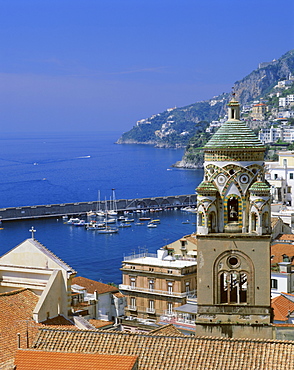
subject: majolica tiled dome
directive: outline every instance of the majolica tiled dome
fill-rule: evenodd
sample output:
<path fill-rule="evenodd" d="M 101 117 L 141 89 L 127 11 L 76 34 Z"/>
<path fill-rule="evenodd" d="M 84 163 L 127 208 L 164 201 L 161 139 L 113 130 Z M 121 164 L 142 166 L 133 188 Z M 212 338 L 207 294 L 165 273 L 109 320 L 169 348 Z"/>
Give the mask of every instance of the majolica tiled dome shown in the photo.
<path fill-rule="evenodd" d="M 229 107 L 229 112 L 234 112 L 229 118 L 219 129 L 212 137 L 204 147 L 204 149 L 210 150 L 216 149 L 229 150 L 234 149 L 257 148 L 259 149 L 264 147 L 260 140 L 256 136 L 252 130 L 242 121 L 239 120 L 239 103 L 233 98 L 228 105 Z"/>
<path fill-rule="evenodd" d="M 253 183 L 249 190 L 252 193 L 258 194 L 267 193 L 267 195 L 270 191 L 270 188 L 268 184 L 264 182 L 258 181 L 254 183 Z"/>
<path fill-rule="evenodd" d="M 214 194 L 218 191 L 214 184 L 208 181 L 202 181 L 196 189 L 196 192 L 199 194 L 205 194 L 207 193 Z"/>

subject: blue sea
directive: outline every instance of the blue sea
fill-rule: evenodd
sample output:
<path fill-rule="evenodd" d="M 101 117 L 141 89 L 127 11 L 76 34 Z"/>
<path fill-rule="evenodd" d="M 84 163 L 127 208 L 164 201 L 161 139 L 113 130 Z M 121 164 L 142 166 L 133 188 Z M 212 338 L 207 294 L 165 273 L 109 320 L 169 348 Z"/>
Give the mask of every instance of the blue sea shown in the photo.
<path fill-rule="evenodd" d="M 110 199 L 114 188 L 116 199 L 173 195 L 192 194 L 203 177 L 203 170 L 190 170 L 171 168 L 172 164 L 181 159 L 184 149 L 161 149 L 145 145 L 118 145 L 114 143 L 122 133 L 116 132 L 87 132 L 86 127 L 82 133 L 34 134 L 1 134 L 0 143 L 0 208 L 8 207 L 90 201 L 96 201 L 100 191 L 100 200 Z M 77 271 L 78 275 L 104 282 L 122 283 L 120 268 L 123 257 L 131 254 L 146 251 L 153 253 L 160 247 L 177 239 L 184 235 L 195 231 L 195 215 L 172 210 L 156 213 L 156 218 L 160 218 L 161 222 L 157 228 L 149 229 L 144 225 L 121 229 L 118 234 L 104 235 L 78 227 L 65 225 L 61 218 L 8 222 L 3 222 L 0 232 L 0 256 L 31 236 L 29 230 L 33 225 L 36 230 L 35 238 Z M 189 223 L 181 223 L 189 219 Z M 140 215 L 135 215 L 135 221 Z"/>

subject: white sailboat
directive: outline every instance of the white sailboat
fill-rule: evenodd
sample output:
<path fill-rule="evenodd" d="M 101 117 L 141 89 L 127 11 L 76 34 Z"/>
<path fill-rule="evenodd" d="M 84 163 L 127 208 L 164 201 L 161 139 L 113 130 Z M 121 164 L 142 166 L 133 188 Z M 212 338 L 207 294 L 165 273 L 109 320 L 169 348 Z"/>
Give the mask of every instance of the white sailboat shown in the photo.
<path fill-rule="evenodd" d="M 100 194 L 100 189 L 98 192 L 98 199 L 97 204 L 96 215 L 102 217 L 105 215 L 105 211 L 104 213 L 101 209 Z"/>
<path fill-rule="evenodd" d="M 109 234 L 118 233 L 118 229 L 116 228 L 112 228 L 108 226 L 108 217 L 107 206 L 107 202 L 105 198 L 105 212 L 106 216 L 105 221 L 105 227 L 101 229 L 98 230 L 98 233 L 103 234 Z"/>
<path fill-rule="evenodd" d="M 115 189 L 112 189 L 112 210 L 111 208 L 108 212 L 109 215 L 113 216 L 117 216 L 118 212 L 117 211 L 117 207 L 115 199 Z M 110 208 L 111 206 L 111 199 L 110 201 Z"/>

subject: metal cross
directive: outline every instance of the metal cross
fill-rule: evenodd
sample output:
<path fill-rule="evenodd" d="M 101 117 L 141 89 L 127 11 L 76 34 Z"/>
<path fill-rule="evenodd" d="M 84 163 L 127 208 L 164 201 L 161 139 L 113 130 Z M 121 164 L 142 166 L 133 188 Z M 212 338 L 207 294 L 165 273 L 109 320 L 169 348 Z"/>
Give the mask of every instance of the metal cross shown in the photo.
<path fill-rule="evenodd" d="M 29 230 L 32 234 L 32 239 L 34 239 L 34 234 L 36 231 L 32 225 L 32 228 Z"/>

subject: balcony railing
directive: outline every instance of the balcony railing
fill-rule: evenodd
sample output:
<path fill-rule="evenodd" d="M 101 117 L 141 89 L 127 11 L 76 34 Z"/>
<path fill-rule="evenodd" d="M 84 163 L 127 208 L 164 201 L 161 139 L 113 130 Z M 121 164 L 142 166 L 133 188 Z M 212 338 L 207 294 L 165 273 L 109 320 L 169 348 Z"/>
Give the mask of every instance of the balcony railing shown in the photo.
<path fill-rule="evenodd" d="M 196 290 L 185 292 L 166 291 L 160 290 L 150 289 L 142 287 L 133 287 L 129 285 L 126 285 L 120 284 L 119 287 L 120 290 L 130 291 L 135 292 L 146 293 L 150 294 L 167 296 L 174 297 L 181 297 L 179 298 L 191 297 L 196 296 Z"/>
<path fill-rule="evenodd" d="M 128 305 L 128 310 L 133 311 L 137 311 L 137 307 L 132 305 Z"/>
<path fill-rule="evenodd" d="M 137 254 L 133 254 L 129 256 L 125 256 L 124 259 L 124 261 L 129 261 L 135 259 L 147 257 L 157 258 L 157 254 L 145 253 L 141 253 Z"/>
<path fill-rule="evenodd" d="M 152 314 L 156 313 L 155 312 L 155 308 L 146 308 L 146 312 Z"/>

